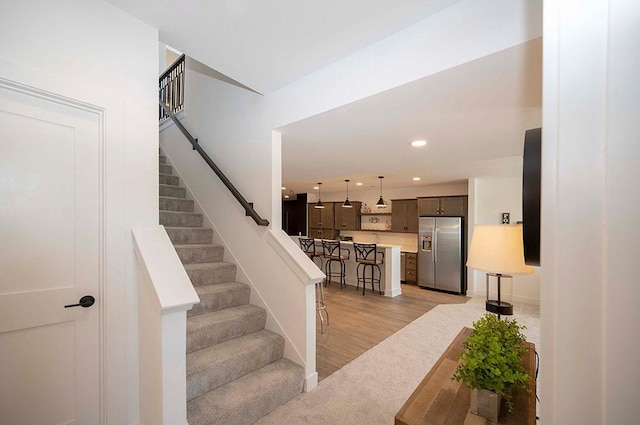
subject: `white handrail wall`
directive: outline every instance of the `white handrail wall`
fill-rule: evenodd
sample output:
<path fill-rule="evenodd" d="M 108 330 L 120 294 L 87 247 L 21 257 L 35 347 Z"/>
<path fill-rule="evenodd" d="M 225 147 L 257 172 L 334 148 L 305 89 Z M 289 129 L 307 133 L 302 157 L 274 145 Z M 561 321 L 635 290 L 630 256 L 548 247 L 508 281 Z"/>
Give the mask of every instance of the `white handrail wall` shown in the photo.
<path fill-rule="evenodd" d="M 140 419 L 143 424 L 151 423 L 160 425 L 187 424 L 186 413 L 186 313 L 192 306 L 200 301 L 182 264 L 163 226 L 137 227 L 132 230 L 138 267 L 139 363 L 140 389 Z"/>

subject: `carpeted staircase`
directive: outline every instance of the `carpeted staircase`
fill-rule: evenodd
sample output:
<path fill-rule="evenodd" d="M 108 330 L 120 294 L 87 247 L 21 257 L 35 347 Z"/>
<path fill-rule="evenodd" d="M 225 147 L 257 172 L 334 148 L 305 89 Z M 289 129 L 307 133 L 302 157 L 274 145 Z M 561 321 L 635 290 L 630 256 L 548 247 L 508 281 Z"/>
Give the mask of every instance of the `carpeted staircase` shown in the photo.
<path fill-rule="evenodd" d="M 160 222 L 165 228 L 201 300 L 187 315 L 187 415 L 189 425 L 249 425 L 301 392 L 304 379 L 304 369 L 283 357 L 284 341 L 283 337 L 265 329 L 266 311 L 249 303 L 250 289 L 248 285 L 235 281 L 236 264 L 223 262 L 224 247 L 212 244 L 213 230 L 203 227 L 203 215 L 194 213 L 194 201 L 186 199 L 186 188 L 179 187 L 178 177 L 172 175 L 172 167 L 166 164 L 166 157 L 160 155 Z"/>

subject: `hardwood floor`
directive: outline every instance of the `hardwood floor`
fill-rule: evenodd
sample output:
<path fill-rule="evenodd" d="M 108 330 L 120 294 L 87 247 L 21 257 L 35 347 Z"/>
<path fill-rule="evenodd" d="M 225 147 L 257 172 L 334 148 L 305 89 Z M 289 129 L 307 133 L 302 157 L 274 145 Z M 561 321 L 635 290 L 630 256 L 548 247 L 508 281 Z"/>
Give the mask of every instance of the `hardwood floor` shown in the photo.
<path fill-rule="evenodd" d="M 454 295 L 421 289 L 414 285 L 402 284 L 402 295 L 393 298 L 385 297 L 368 289 L 365 296 L 350 285 L 341 290 L 337 282 L 325 287 L 325 297 L 330 317 L 330 325 L 325 328 L 325 334 L 320 334 L 320 321 L 317 319 L 317 345 L 316 366 L 320 380 L 325 378 L 439 304 L 465 303 L 468 297 Z"/>

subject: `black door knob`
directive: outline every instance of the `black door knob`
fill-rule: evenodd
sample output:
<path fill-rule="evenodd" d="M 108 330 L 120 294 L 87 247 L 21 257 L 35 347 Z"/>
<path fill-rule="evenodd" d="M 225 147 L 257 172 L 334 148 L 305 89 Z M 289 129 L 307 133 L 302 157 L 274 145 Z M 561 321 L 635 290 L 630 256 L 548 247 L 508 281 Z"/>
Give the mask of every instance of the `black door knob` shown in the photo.
<path fill-rule="evenodd" d="M 75 304 L 65 305 L 64 308 L 67 308 L 80 306 L 86 308 L 90 307 L 95 303 L 95 299 L 93 296 L 87 295 L 82 297 L 79 301 L 79 303 Z"/>

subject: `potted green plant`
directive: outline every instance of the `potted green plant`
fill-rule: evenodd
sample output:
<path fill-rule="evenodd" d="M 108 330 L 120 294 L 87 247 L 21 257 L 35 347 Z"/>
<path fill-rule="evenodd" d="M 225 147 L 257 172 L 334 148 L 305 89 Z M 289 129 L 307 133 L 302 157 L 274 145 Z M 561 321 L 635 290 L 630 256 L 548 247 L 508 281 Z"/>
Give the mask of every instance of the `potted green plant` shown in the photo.
<path fill-rule="evenodd" d="M 472 390 L 471 399 L 471 412 L 487 418 L 493 421 L 497 421 L 502 397 L 505 399 L 509 411 L 513 410 L 512 391 L 527 390 L 527 384 L 530 378 L 521 362 L 521 357 L 526 351 L 524 344 L 526 339 L 521 330 L 525 328 L 515 320 L 501 320 L 491 313 L 487 313 L 473 324 L 474 331 L 464 342 L 459 364 L 453 377 L 457 381 L 463 381 Z"/>

